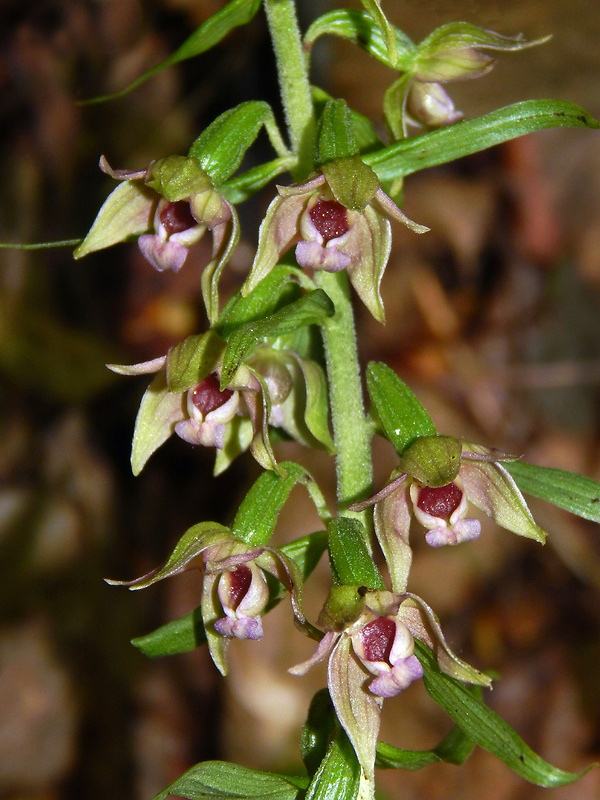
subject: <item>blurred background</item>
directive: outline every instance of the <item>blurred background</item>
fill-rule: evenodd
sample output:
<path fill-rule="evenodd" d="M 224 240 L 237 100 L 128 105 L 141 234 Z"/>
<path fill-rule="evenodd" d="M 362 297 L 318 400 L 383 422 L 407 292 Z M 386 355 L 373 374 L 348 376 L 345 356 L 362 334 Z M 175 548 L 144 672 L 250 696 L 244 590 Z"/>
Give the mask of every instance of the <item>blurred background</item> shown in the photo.
<path fill-rule="evenodd" d="M 267 619 L 262 643 L 232 643 L 230 679 L 222 682 L 204 650 L 151 663 L 128 642 L 199 604 L 199 577 L 188 573 L 137 594 L 106 586 L 102 578 L 132 579 L 162 562 L 186 527 L 207 518 L 228 524 L 257 467 L 246 457 L 213 482 L 212 453 L 170 440 L 135 480 L 129 469 L 130 438 L 145 379 L 117 377 L 105 369 L 105 362 L 132 363 L 156 356 L 206 324 L 200 304 L 200 270 L 208 255 L 203 241 L 177 276 L 155 274 L 132 243 L 73 262 L 70 249 L 0 251 L 0 713 L 0 797 L 41 800 L 149 798 L 193 764 L 214 757 L 268 769 L 297 769 L 299 728 L 311 696 L 325 681 L 324 669 L 299 680 L 285 672 L 313 649 L 292 626 L 288 604 L 281 604 Z M 405 212 L 432 230 L 424 237 L 396 227 L 392 257 L 382 287 L 389 322 L 383 328 L 358 311 L 362 357 L 386 360 L 415 389 L 441 431 L 600 479 L 600 153 L 598 132 L 562 130 L 535 134 L 407 180 Z M 215 115 L 247 98 L 278 102 L 269 43 L 261 15 L 210 53 L 162 73 L 125 98 L 103 105 L 79 105 L 77 101 L 118 90 L 173 51 L 201 22 L 225 3 L 220 0 L 3 0 L 0 4 L 0 241 L 50 241 L 82 237 L 114 183 L 96 168 L 101 152 L 115 168 L 143 169 L 151 158 L 184 152 Z M 434 553 L 416 542 L 411 588 L 435 608 L 454 647 L 466 659 L 501 676 L 488 700 L 542 756 L 569 771 L 600 759 L 600 548 L 598 527 L 534 502 L 536 518 L 551 534 L 545 549 L 488 525 L 476 545 Z M 383 4 L 392 19 L 416 41 L 444 22 L 465 19 L 507 35 L 554 36 L 546 46 L 500 57 L 493 73 L 448 90 L 468 119 L 520 99 L 547 97 L 575 101 L 600 118 L 600 8 L 595 0 L 463 0 L 405 0 Z M 533 800 L 543 795 L 485 753 L 477 750 L 464 767 L 438 766 L 415 773 L 381 772 L 382 797 L 470 800 Z M 347 43 L 328 39 L 315 45 L 314 80 L 381 124 L 381 98 L 392 76 L 384 67 Z M 451 724 L 418 685 L 385 705 L 382 735 L 389 742 L 413 749 L 434 747 Z M 241 283 L 252 258 L 258 223 L 272 194 L 240 207 L 244 234 L 227 274 L 226 294 Z M 316 529 L 300 491 L 283 512 L 277 535 L 280 542 Z M 285 443 L 280 455 L 305 463 L 333 494 L 333 475 L 328 460 Z M 600 797 L 600 776 L 593 771 L 578 784 L 553 791 L 556 800 Z M 309 610 L 315 618 L 327 590 L 327 569 L 314 575 Z M 392 452 L 377 446 L 376 482 L 382 484 L 395 464 Z M 332 4 L 302 2 L 303 26 Z M 252 157 L 267 156 L 267 143 L 260 138 Z"/>

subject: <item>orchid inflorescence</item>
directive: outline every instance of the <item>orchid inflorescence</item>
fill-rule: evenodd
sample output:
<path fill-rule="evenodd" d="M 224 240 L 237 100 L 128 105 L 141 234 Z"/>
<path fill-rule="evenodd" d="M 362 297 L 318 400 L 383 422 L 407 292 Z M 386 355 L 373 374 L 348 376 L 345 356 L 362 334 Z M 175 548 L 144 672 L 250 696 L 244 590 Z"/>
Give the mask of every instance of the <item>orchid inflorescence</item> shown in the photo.
<path fill-rule="evenodd" d="M 509 531 L 543 544 L 547 535 L 534 520 L 518 485 L 579 513 L 556 489 L 555 475 L 522 463 L 518 457 L 439 433 L 424 407 L 402 380 L 383 364 L 370 363 L 365 374 L 372 408 L 365 414 L 356 349 L 351 290 L 379 323 L 386 321 L 380 286 L 391 253 L 393 224 L 400 223 L 418 235 L 429 229 L 409 219 L 399 207 L 403 176 L 550 124 L 598 127 L 580 108 L 556 101 L 527 102 L 465 124 L 446 91 L 445 84 L 485 74 L 493 64 L 486 50 L 515 51 L 538 43 L 503 36 L 462 22 L 444 25 L 417 45 L 388 21 L 378 0 L 363 0 L 362 11 L 337 10 L 316 18 L 301 41 L 292 0 L 263 2 L 276 54 L 290 143 L 287 147 L 268 104 L 250 100 L 220 115 L 194 142 L 188 154 L 157 159 L 140 171 L 115 170 L 102 157 L 101 169 L 118 182 L 74 256 L 78 258 L 136 236 L 141 253 L 156 271 L 183 269 L 189 252 L 205 234 L 212 237 L 211 257 L 202 272 L 202 293 L 209 327 L 148 362 L 110 367 L 123 375 L 152 375 L 136 420 L 132 452 L 132 469 L 137 475 L 155 451 L 173 435 L 215 452 L 215 475 L 248 449 L 263 470 L 228 527 L 216 522 L 197 523 L 185 532 L 163 567 L 135 581 L 114 581 L 138 590 L 190 569 L 203 574 L 199 611 L 136 642 L 154 654 L 182 652 L 206 641 L 218 671 L 228 673 L 226 650 L 233 639 L 258 641 L 269 634 L 262 618 L 288 592 L 297 629 L 316 642 L 314 654 L 289 672 L 300 675 L 327 659 L 329 718 L 311 740 L 312 711 L 306 741 L 326 739 L 320 750 L 306 744 L 302 753 L 309 774 L 298 782 L 268 773 L 286 799 L 306 790 L 309 797 L 373 798 L 381 706 L 419 680 L 456 721 L 462 739 L 487 746 L 523 776 L 532 779 L 534 758 L 540 785 L 566 783 L 578 777 L 546 765 L 519 740 L 519 758 L 501 746 L 509 730 L 466 685 L 490 687 L 491 679 L 453 654 L 433 610 L 409 589 L 414 539 L 421 530 L 430 547 L 475 547 L 483 529 L 478 510 Z M 306 64 L 316 40 L 327 33 L 351 40 L 396 73 L 382 103 L 388 141 L 385 145 L 369 120 L 340 100 L 309 84 Z M 254 259 L 246 281 L 223 308 L 218 284 L 241 235 L 236 205 L 287 171 L 291 179 L 277 186 L 261 225 Z M 337 459 L 337 507 L 330 510 L 315 479 L 300 464 L 278 461 L 276 440 L 284 437 L 326 452 Z M 296 483 L 304 486 L 322 521 L 322 530 L 277 547 L 271 541 L 279 513 Z M 194 46 L 208 48 L 234 27 L 245 24 L 261 6 L 259 0 L 231 0 L 195 33 Z M 305 582 L 324 551 L 328 551 L 333 585 L 315 625 L 306 619 L 302 600 Z M 389 440 L 399 462 L 386 485 L 373 494 L 371 444 L 374 434 Z M 244 156 L 263 127 L 275 151 L 274 160 L 237 175 Z M 387 566 L 387 583 L 372 558 L 371 524 Z M 350 742 L 351 754 L 333 768 L 334 759 Z M 198 764 L 197 775 L 207 775 L 211 768 Z M 422 137 L 418 166 L 413 158 Z M 479 728 L 467 720 L 486 720 Z"/>

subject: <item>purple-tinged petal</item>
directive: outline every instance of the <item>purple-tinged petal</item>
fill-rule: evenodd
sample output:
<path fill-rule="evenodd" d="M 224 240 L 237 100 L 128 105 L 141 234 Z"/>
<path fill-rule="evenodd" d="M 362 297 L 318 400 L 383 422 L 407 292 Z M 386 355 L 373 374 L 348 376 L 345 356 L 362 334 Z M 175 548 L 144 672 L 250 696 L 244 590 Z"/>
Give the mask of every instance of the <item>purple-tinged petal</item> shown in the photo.
<path fill-rule="evenodd" d="M 222 636 L 229 638 L 236 638 L 242 640 L 259 640 L 263 638 L 263 634 L 262 622 L 260 617 L 253 618 L 249 617 L 234 618 L 226 617 L 215 621 L 213 626 L 216 632 Z"/>
<path fill-rule="evenodd" d="M 351 263 L 351 257 L 345 253 L 341 251 L 334 245 L 324 247 L 315 241 L 302 241 L 297 244 L 295 254 L 299 265 L 305 268 L 309 268 L 331 272 L 337 272 L 348 267 Z"/>
<path fill-rule="evenodd" d="M 392 483 L 396 485 L 396 489 L 376 504 L 374 512 L 374 523 L 375 531 L 389 570 L 393 592 L 401 593 L 405 592 L 412 561 L 412 550 L 409 543 L 409 535 L 411 519 L 411 511 L 409 506 L 407 488 L 401 484 L 407 476 L 404 475 Z"/>
<path fill-rule="evenodd" d="M 112 371 L 118 374 L 130 376 L 134 376 L 142 374 L 152 374 L 160 371 L 165 366 L 166 360 L 166 356 L 162 356 L 151 360 L 133 365 L 126 365 L 106 364 L 106 367 Z"/>
<path fill-rule="evenodd" d="M 327 658 L 331 652 L 336 641 L 340 634 L 334 631 L 327 631 L 322 638 L 314 652 L 310 658 L 288 669 L 289 673 L 296 676 L 303 676 L 314 666 Z"/>
<path fill-rule="evenodd" d="M 153 267 L 159 271 L 163 271 L 170 270 L 176 272 L 183 266 L 188 254 L 188 248 L 183 245 L 171 240 L 163 241 L 155 234 L 146 234 L 138 237 L 138 245 L 140 250 L 146 259 Z"/>

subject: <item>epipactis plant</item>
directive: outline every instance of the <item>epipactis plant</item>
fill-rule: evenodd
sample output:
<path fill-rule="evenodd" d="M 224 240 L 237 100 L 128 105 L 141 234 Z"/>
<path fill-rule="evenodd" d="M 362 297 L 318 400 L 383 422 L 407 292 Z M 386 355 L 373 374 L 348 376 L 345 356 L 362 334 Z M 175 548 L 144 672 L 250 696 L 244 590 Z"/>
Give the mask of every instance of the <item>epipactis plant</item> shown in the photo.
<path fill-rule="evenodd" d="M 388 20 L 379 0 L 362 0 L 362 10 L 339 9 L 318 17 L 301 36 L 293 0 L 232 0 L 212 16 L 165 62 L 142 76 L 131 88 L 169 65 L 204 52 L 264 9 L 273 42 L 287 132 L 283 135 L 267 102 L 250 100 L 223 113 L 200 134 L 186 155 L 160 157 L 139 171 L 113 170 L 103 156 L 100 167 L 118 182 L 75 254 L 77 258 L 135 237 L 147 262 L 158 271 L 182 269 L 190 249 L 206 234 L 212 237 L 212 250 L 201 277 L 208 327 L 147 363 L 110 367 L 125 375 L 152 375 L 135 424 L 131 463 L 135 474 L 171 435 L 216 452 L 215 474 L 225 471 L 233 459 L 248 449 L 263 469 L 228 525 L 202 521 L 187 530 L 162 568 L 135 581 L 114 581 L 138 590 L 193 568 L 203 575 L 198 609 L 133 642 L 150 656 L 180 653 L 206 643 L 218 671 L 227 674 L 226 650 L 232 639 L 259 640 L 271 634 L 263 616 L 288 593 L 297 630 L 316 641 L 314 655 L 289 671 L 299 677 L 318 661 L 328 660 L 327 689 L 316 694 L 300 739 L 305 775 L 291 776 L 265 773 L 222 762 L 200 763 L 157 796 L 205 797 L 374 798 L 375 767 L 415 769 L 436 762 L 462 763 L 476 744 L 492 752 L 525 779 L 542 786 L 566 785 L 582 775 L 559 770 L 538 757 L 483 701 L 480 688 L 491 686 L 491 678 L 454 655 L 429 604 L 409 590 L 413 553 L 410 537 L 422 536 L 430 547 L 476 547 L 482 529 L 477 510 L 493 518 L 503 529 L 543 544 L 547 535 L 533 519 L 521 490 L 598 522 L 600 486 L 588 478 L 526 464 L 514 456 L 438 432 L 425 409 L 402 380 L 384 364 L 370 363 L 365 375 L 372 408 L 365 412 L 353 317 L 353 293 L 379 322 L 386 320 L 380 286 L 398 223 L 421 235 L 427 226 L 407 218 L 398 205 L 404 177 L 530 132 L 554 126 L 600 127 L 582 108 L 562 101 L 526 101 L 465 122 L 446 91 L 446 84 L 483 75 L 494 66 L 489 51 L 516 51 L 539 43 L 504 36 L 461 21 L 442 26 L 417 45 Z M 384 143 L 370 119 L 308 81 L 314 43 L 324 35 L 344 37 L 392 70 L 381 113 L 388 131 Z M 382 706 L 419 681 L 453 720 L 456 728 L 432 751 L 406 751 L 378 741 Z M 278 179 L 259 231 L 255 257 L 245 283 L 223 308 L 219 299 L 219 280 L 241 236 L 236 206 Z M 337 507 L 328 509 L 319 486 L 301 465 L 277 460 L 277 439 L 283 436 L 336 458 Z M 279 513 L 295 484 L 303 485 L 322 522 L 322 530 L 279 546 L 271 542 Z M 315 625 L 305 618 L 302 599 L 310 573 L 327 551 L 333 585 Z M 374 435 L 389 440 L 399 462 L 386 485 L 373 494 L 371 444 Z M 243 158 L 263 128 L 274 150 L 272 159 L 240 174 Z M 387 579 L 372 560 L 372 527 L 386 561 Z"/>

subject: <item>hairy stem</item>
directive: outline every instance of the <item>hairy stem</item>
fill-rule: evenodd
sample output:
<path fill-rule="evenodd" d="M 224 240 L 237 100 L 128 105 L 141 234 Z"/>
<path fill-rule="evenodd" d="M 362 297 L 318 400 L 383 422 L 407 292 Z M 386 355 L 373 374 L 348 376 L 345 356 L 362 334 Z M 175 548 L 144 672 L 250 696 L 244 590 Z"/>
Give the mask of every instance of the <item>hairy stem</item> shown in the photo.
<path fill-rule="evenodd" d="M 294 0 L 265 0 L 265 9 L 276 59 L 281 96 L 292 147 L 297 159 L 296 165 L 292 172 L 293 180 L 301 180 L 310 172 L 313 166 L 314 143 L 316 132 L 316 125 L 308 75 L 297 18 Z"/>
<path fill-rule="evenodd" d="M 342 514 L 366 521 L 364 512 L 357 514 L 344 510 L 347 505 L 368 495 L 372 489 L 371 428 L 365 416 L 360 371 L 357 352 L 353 313 L 347 276 L 345 271 L 336 273 L 318 272 L 315 277 L 317 284 L 328 294 L 335 306 L 335 313 L 322 327 L 330 390 L 330 402 L 334 433 L 334 440 L 337 450 L 336 468 L 337 476 L 337 494 Z"/>

